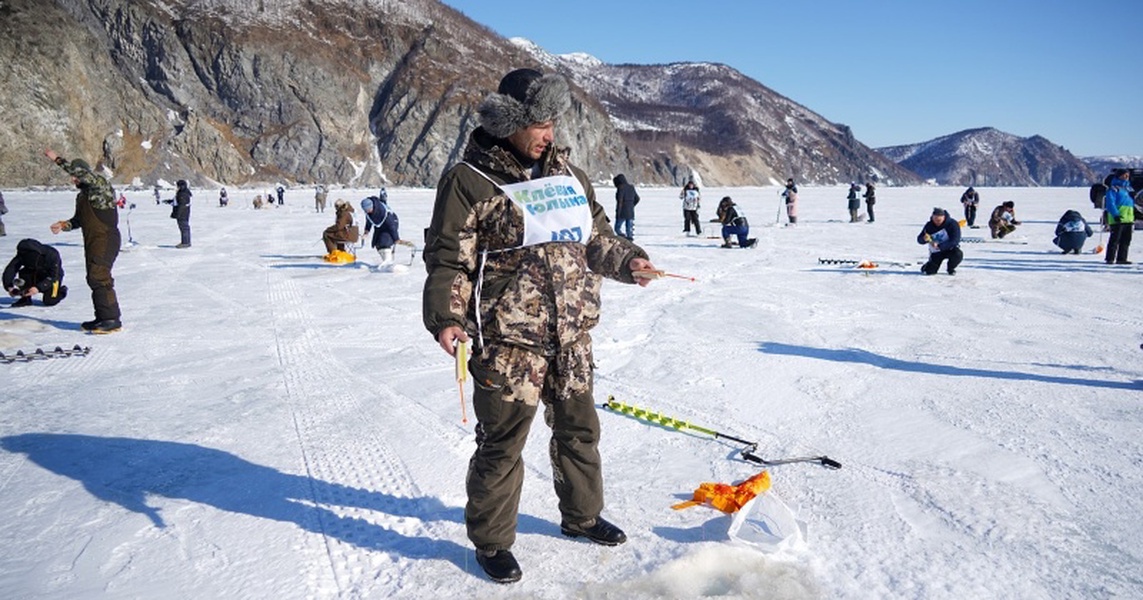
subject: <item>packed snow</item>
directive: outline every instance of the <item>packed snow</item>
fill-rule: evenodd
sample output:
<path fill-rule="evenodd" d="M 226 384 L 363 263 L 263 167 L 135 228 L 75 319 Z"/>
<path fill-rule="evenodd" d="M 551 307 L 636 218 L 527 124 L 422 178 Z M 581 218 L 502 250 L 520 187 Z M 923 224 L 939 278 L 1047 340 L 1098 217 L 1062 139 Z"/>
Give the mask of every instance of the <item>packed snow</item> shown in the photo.
<path fill-rule="evenodd" d="M 543 423 L 533 426 L 515 551 L 525 575 L 507 587 L 489 581 L 477 565 L 463 526 L 464 472 L 474 444 L 471 402 L 463 419 L 452 362 L 420 324 L 423 265 L 419 253 L 405 273 L 384 272 L 368 247 L 347 267 L 322 263 L 320 234 L 335 215 L 314 213 L 312 189 L 288 190 L 285 206 L 254 211 L 251 191 L 230 189 L 230 207 L 218 208 L 216 190 L 193 190 L 193 248 L 180 250 L 177 225 L 147 189 L 125 193 L 136 209 L 121 212 L 121 232 L 138 244 L 120 255 L 114 269 L 125 329 L 107 336 L 84 335 L 77 325 L 92 317 L 79 231 L 52 236 L 47 225 L 73 213 L 73 192 L 9 190 L 0 257 L 5 263 L 25 236 L 55 245 L 63 255 L 70 295 L 60 306 L 13 308 L 0 299 L 0 352 L 91 346 L 89 355 L 0 365 L 0 587 L 5 598 L 654 598 L 1143 598 L 1143 364 L 1140 266 L 1109 266 L 1091 252 L 1063 257 L 1051 244 L 1056 220 L 1069 208 L 1097 220 L 1084 188 L 982 189 L 982 220 L 1002 200 L 1014 200 L 1023 225 L 1004 244 L 985 240 L 988 229 L 966 229 L 965 259 L 956 276 L 919 274 L 926 251 L 915 239 L 935 204 L 960 217 L 958 188 L 880 188 L 875 223 L 848 223 L 844 186 L 802 189 L 798 226 L 780 227 L 778 188 L 704 189 L 702 236 L 685 237 L 677 189 L 639 188 L 635 236 L 659 269 L 696 279 L 663 278 L 646 288 L 605 282 L 603 320 L 594 332 L 597 402 L 608 396 L 749 441 L 768 459 L 827 455 L 844 465 L 839 471 L 808 463 L 772 467 L 773 492 L 807 524 L 804 544 L 770 553 L 729 539 L 730 517 L 706 506 L 671 510 L 703 482 L 738 483 L 761 469 L 739 459 L 739 444 L 653 425 L 601 408 L 607 518 L 624 528 L 630 541 L 612 549 L 561 536 Z M 757 249 L 722 249 L 709 218 L 723 195 L 732 195 L 750 218 Z M 405 237 L 419 244 L 432 208 L 433 190 L 389 189 Z M 874 261 L 877 269 L 819 263 L 819 258 Z M 358 201 L 372 190 L 333 190 L 328 199 Z M 596 190 L 610 213 L 613 189 Z"/>

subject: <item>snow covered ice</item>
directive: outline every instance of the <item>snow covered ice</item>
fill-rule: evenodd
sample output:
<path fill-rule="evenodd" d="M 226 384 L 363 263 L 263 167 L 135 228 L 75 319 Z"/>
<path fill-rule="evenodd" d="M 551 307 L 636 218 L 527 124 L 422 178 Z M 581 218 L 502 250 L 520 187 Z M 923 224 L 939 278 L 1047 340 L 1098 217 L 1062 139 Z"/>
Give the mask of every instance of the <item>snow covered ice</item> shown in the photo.
<path fill-rule="evenodd" d="M 463 530 L 464 474 L 473 445 L 472 421 L 462 424 L 452 363 L 421 325 L 422 259 L 404 273 L 378 273 L 376 251 L 361 248 L 357 265 L 322 264 L 321 234 L 334 215 L 313 213 L 313 190 L 288 190 L 285 206 L 255 211 L 250 202 L 257 190 L 231 190 L 230 207 L 218 209 L 216 190 L 193 189 L 193 248 L 177 251 L 178 228 L 148 190 L 127 191 L 135 247 L 119 256 L 114 272 L 125 328 L 112 336 L 86 336 L 77 327 L 93 313 L 84 280 L 80 232 L 51 236 L 47 225 L 73 213 L 71 191 L 6 191 L 8 237 L 0 238 L 0 260 L 9 261 L 23 236 L 54 244 L 63 256 L 70 296 L 58 307 L 10 309 L 0 300 L 0 352 L 91 345 L 90 355 L 0 366 L 0 588 L 6 598 L 431 598 L 446 597 L 625 598 L 722 596 L 752 598 L 1143 598 L 1143 435 L 1143 320 L 1139 266 L 1107 266 L 1095 255 L 1063 256 L 1050 244 L 1057 219 L 1069 208 L 1098 223 L 1084 188 L 981 189 L 983 216 L 1002 200 L 1015 200 L 1023 243 L 968 243 L 957 276 L 920 276 L 919 267 L 888 264 L 926 258 L 915 237 L 935 205 L 960 218 L 960 188 L 879 188 L 876 224 L 848 224 L 844 186 L 802 189 L 798 227 L 775 227 L 779 188 L 703 189 L 703 237 L 683 236 L 678 189 L 638 187 L 635 236 L 658 268 L 698 280 L 660 279 L 646 288 L 605 282 L 602 323 L 594 330 L 597 402 L 609 396 L 758 443 L 763 458 L 826 454 L 844 465 L 839 471 L 798 463 L 771 468 L 774 490 L 808 524 L 803 548 L 770 554 L 729 542 L 730 517 L 706 507 L 670 511 L 702 482 L 738 483 L 760 470 L 736 458 L 739 446 L 601 411 L 606 517 L 625 529 L 629 542 L 612 549 L 562 537 L 547 457 L 548 429 L 537 421 L 525 454 L 527 466 L 516 547 L 525 577 L 513 586 L 494 585 L 481 574 Z M 711 218 L 721 196 L 730 194 L 750 219 L 757 249 L 720 249 Z M 389 189 L 405 237 L 418 242 L 431 212 L 433 190 Z M 819 257 L 883 261 L 875 271 L 818 263 Z M 331 190 L 329 200 L 358 201 L 376 190 Z M 604 208 L 613 209 L 612 188 L 596 189 Z"/>

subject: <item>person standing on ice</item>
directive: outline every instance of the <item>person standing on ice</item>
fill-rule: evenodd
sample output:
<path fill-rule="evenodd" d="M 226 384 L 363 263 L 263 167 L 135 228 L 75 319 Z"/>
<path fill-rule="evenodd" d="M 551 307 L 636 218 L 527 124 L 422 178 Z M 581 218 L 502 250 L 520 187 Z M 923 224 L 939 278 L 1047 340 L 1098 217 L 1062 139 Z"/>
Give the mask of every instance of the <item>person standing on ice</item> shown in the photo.
<path fill-rule="evenodd" d="M 629 240 L 633 240 L 633 224 L 635 216 L 635 206 L 639 203 L 640 198 L 633 185 L 628 183 L 624 174 L 618 174 L 612 179 L 616 189 L 615 195 L 616 199 L 615 228 L 615 233 Z"/>
<path fill-rule="evenodd" d="M 423 297 L 424 325 L 445 352 L 455 357 L 458 343 L 476 339 L 468 369 L 473 378 L 476 448 L 467 468 L 465 522 L 479 564 L 492 580 L 503 583 L 518 581 L 523 574 L 511 550 L 516 538 L 517 517 L 525 471 L 522 454 L 533 418 L 543 404 L 545 423 L 551 428 L 550 455 L 563 535 L 611 546 L 627 541 L 623 531 L 600 516 L 604 507 L 602 468 L 598 447 L 600 427 L 593 395 L 592 347 L 590 331 L 599 321 L 601 278 L 645 285 L 650 281 L 635 274 L 655 269 L 645 252 L 631 241 L 615 235 L 585 173 L 569 163 L 569 149 L 553 145 L 556 120 L 571 107 L 569 85 L 561 75 L 520 68 L 507 74 L 478 107 L 480 125 L 470 136 L 460 162 L 445 173 L 439 182 L 424 253 L 427 272 Z"/>
<path fill-rule="evenodd" d="M 855 182 L 851 182 L 848 192 L 847 199 L 847 206 L 850 216 L 850 223 L 854 223 L 859 222 L 858 212 L 860 205 L 860 199 L 858 194 L 860 190 L 860 186 Z"/>
<path fill-rule="evenodd" d="M 798 190 L 793 179 L 789 177 L 781 194 L 785 202 L 789 225 L 795 225 L 797 221 L 797 210 Z"/>
<path fill-rule="evenodd" d="M 323 184 L 318 184 L 315 189 L 315 212 L 323 213 L 327 203 L 328 191 L 327 187 Z"/>
<path fill-rule="evenodd" d="M 393 262 L 394 252 L 394 245 L 400 240 L 399 233 L 399 220 L 397 214 L 388 207 L 386 200 L 387 194 L 385 198 L 373 196 L 361 200 L 361 206 L 365 214 L 364 234 L 368 236 L 372 228 L 371 247 L 377 250 L 381 256 L 383 266 Z"/>
<path fill-rule="evenodd" d="M 966 225 L 971 228 L 976 228 L 975 221 L 980 200 L 978 192 L 971 186 L 962 194 L 960 201 L 963 206 L 964 210 Z"/>
<path fill-rule="evenodd" d="M 934 275 L 939 271 L 942 263 L 947 259 L 947 271 L 949 275 L 955 275 L 956 269 L 963 259 L 963 253 L 959 247 L 961 239 L 961 229 L 958 222 L 950 217 L 948 211 L 938 207 L 933 209 L 930 219 L 924 226 L 917 238 L 917 242 L 928 247 L 930 254 L 929 260 L 921 267 L 921 272 L 927 275 Z"/>
<path fill-rule="evenodd" d="M 1133 191 L 1130 185 L 1130 172 L 1126 169 L 1117 169 L 1110 180 L 1104 201 L 1104 210 L 1110 231 L 1108 243 L 1105 254 L 1105 263 L 1125 265 L 1132 263 L 1128 259 L 1129 248 L 1132 238 L 1134 223 L 1134 210 Z"/>
<path fill-rule="evenodd" d="M 684 218 L 684 233 L 690 236 L 690 230 L 692 223 L 695 230 L 695 235 L 701 235 L 701 226 L 699 220 L 698 212 L 701 206 L 701 194 L 698 187 L 695 183 L 693 177 L 690 177 L 681 191 L 679 196 L 682 201 L 683 214 Z"/>
<path fill-rule="evenodd" d="M 178 180 L 175 198 L 175 204 L 173 208 L 172 215 L 176 220 L 180 233 L 180 243 L 176 245 L 176 248 L 183 249 L 191 247 L 191 233 L 189 221 L 190 217 L 190 205 L 192 194 L 189 188 L 188 183 L 184 180 Z"/>
<path fill-rule="evenodd" d="M 7 214 L 8 210 L 4 201 L 3 193 L 0 191 L 0 218 L 5 214 Z M 0 219 L 0 237 L 7 235 L 4 224 L 2 219 Z"/>
<path fill-rule="evenodd" d="M 121 330 L 121 315 L 111 271 L 121 246 L 121 237 L 118 227 L 118 211 L 115 205 L 115 193 L 109 182 L 103 177 L 93 172 L 87 162 L 77 158 L 69 162 L 49 148 L 43 153 L 70 175 L 73 183 L 79 189 L 75 203 L 75 214 L 69 219 L 55 222 L 49 227 L 53 234 L 81 229 L 83 240 L 87 283 L 92 291 L 95 319 L 81 324 L 83 330 L 99 334 L 110 333 Z"/>
<path fill-rule="evenodd" d="M 865 185 L 866 189 L 864 193 L 864 197 L 867 208 L 868 222 L 873 223 L 875 219 L 874 212 L 874 206 L 876 202 L 876 194 L 874 184 L 871 182 L 866 182 Z"/>

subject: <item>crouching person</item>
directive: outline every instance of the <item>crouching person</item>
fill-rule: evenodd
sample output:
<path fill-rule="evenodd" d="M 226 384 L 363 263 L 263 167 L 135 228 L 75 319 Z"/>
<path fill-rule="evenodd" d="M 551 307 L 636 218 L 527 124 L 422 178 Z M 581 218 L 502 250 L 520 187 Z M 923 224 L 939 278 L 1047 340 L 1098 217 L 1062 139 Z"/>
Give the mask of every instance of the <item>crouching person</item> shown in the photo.
<path fill-rule="evenodd" d="M 10 296 L 19 298 L 10 305 L 13 308 L 32 305 L 34 295 L 42 294 L 42 301 L 45 306 L 55 306 L 67 296 L 67 287 L 62 284 L 64 273 L 59 253 L 51 246 L 30 238 L 21 240 L 17 245 L 16 255 L 8 264 L 3 273 L 2 282 L 4 288 Z"/>
<path fill-rule="evenodd" d="M 751 248 L 757 244 L 757 239 L 749 238 L 749 227 L 748 220 L 729 196 L 722 198 L 717 210 L 719 220 L 722 225 L 723 248 L 731 248 L 730 235 L 736 236 L 739 248 Z"/>
<path fill-rule="evenodd" d="M 947 259 L 947 271 L 949 275 L 955 275 L 956 269 L 963 259 L 963 253 L 959 247 L 961 239 L 961 230 L 958 222 L 952 219 L 947 211 L 939 207 L 933 209 L 930 219 L 924 226 L 917 238 L 918 243 L 927 245 L 930 255 L 929 260 L 920 268 L 925 275 L 933 275 L 938 272 L 943 262 Z"/>
<path fill-rule="evenodd" d="M 1086 241 L 1093 233 L 1091 228 L 1076 210 L 1067 210 L 1059 221 L 1056 228 L 1053 243 L 1061 248 L 1063 254 L 1080 254 Z"/>
<path fill-rule="evenodd" d="M 1001 239 L 1016 229 L 1016 226 L 1022 224 L 1015 218 L 1014 201 L 1006 201 L 994 209 L 989 220 L 989 225 L 992 239 Z"/>

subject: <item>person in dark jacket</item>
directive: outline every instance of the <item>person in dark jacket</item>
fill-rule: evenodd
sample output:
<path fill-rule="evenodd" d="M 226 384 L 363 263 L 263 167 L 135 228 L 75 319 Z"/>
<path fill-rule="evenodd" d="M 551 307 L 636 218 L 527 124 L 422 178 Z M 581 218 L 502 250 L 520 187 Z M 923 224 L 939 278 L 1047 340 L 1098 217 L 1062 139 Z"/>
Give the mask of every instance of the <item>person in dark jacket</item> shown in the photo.
<path fill-rule="evenodd" d="M 472 401 L 477 419 L 475 449 L 468 465 L 464 519 L 479 565 L 492 580 L 503 583 L 518 581 L 523 574 L 512 552 L 525 473 L 523 451 L 536 414 L 552 429 L 548 451 L 563 535 L 610 546 L 626 542 L 625 532 L 600 516 L 604 507 L 602 461 L 599 451 L 600 424 L 594 400 L 592 330 L 600 318 L 602 278 L 646 286 L 654 267 L 644 250 L 614 232 L 586 174 L 569 162 L 570 149 L 555 146 L 555 121 L 571 108 L 571 94 L 565 77 L 524 68 L 509 72 L 478 107 L 480 125 L 470 135 L 461 160 L 441 177 L 425 244 L 424 325 L 444 352 L 456 357 L 459 342 L 475 342 L 468 366 L 475 384 Z"/>
<path fill-rule="evenodd" d="M 971 185 L 962 195 L 960 201 L 963 205 L 966 225 L 971 228 L 976 228 L 975 221 L 980 200 L 979 194 Z"/>
<path fill-rule="evenodd" d="M 42 294 L 42 301 L 45 306 L 55 306 L 67 296 L 67 286 L 62 284 L 64 272 L 58 251 L 51 246 L 30 238 L 21 240 L 17 245 L 16 255 L 7 265 L 0 280 L 8 295 L 19 298 L 10 307 L 18 307 L 32 305 L 34 295 Z"/>
<path fill-rule="evenodd" d="M 860 190 L 860 188 L 856 182 L 851 182 L 847 196 L 847 206 L 850 216 L 850 222 L 855 223 L 860 221 L 858 213 L 860 205 L 860 199 L 858 194 Z"/>
<path fill-rule="evenodd" d="M 871 223 L 875 221 L 874 210 L 874 206 L 876 202 L 876 194 L 874 184 L 871 182 L 865 182 L 866 190 L 864 194 L 864 197 L 867 208 L 868 222 Z"/>
<path fill-rule="evenodd" d="M 961 239 L 961 229 L 959 223 L 951 218 L 948 212 L 938 207 L 933 209 L 930 219 L 924 226 L 917 238 L 919 244 L 927 245 L 930 253 L 929 260 L 920 268 L 925 275 L 934 275 L 939 271 L 942 263 L 947 259 L 947 271 L 949 275 L 955 275 L 956 269 L 963 259 L 963 253 L 959 247 Z"/>
<path fill-rule="evenodd" d="M 0 191 L 0 218 L 5 214 L 7 214 L 8 210 L 4 201 L 3 193 Z M 5 226 L 2 219 L 0 219 L 0 236 L 7 236 Z"/>
<path fill-rule="evenodd" d="M 277 204 L 280 206 L 284 204 L 284 191 L 285 191 L 283 186 L 279 185 L 276 189 L 277 200 Z"/>
<path fill-rule="evenodd" d="M 616 189 L 615 195 L 616 201 L 615 224 L 615 233 L 625 237 L 629 240 L 633 240 L 633 224 L 635 216 L 634 210 L 640 199 L 633 185 L 628 183 L 624 174 L 618 174 L 612 179 Z"/>
<path fill-rule="evenodd" d="M 121 329 L 121 315 L 111 271 L 119 252 L 121 244 L 114 190 L 106 179 L 92 171 L 89 165 L 81 159 L 65 160 L 49 148 L 43 153 L 69 174 L 79 191 L 76 197 L 75 214 L 69 219 L 55 222 L 50 227 L 53 234 L 80 229 L 83 235 L 86 275 L 87 282 L 92 291 L 95 319 L 81 324 L 81 328 L 92 333 L 111 333 Z"/>
<path fill-rule="evenodd" d="M 365 214 L 364 234 L 368 236 L 372 228 L 371 247 L 375 249 L 380 253 L 382 260 L 382 266 L 393 263 L 395 244 L 400 240 L 398 215 L 387 205 L 387 193 L 385 197 L 372 196 L 361 201 L 361 205 Z"/>
<path fill-rule="evenodd" d="M 192 194 L 185 180 L 178 180 L 175 198 L 175 203 L 172 209 L 172 216 L 176 219 L 180 233 L 181 241 L 176 247 L 181 249 L 191 247 L 191 233 L 189 221 L 190 217 L 190 205 Z"/>
<path fill-rule="evenodd" d="M 753 248 L 757 243 L 757 239 L 749 237 L 749 224 L 747 218 L 738 208 L 729 196 L 722 198 L 717 209 L 718 220 L 722 225 L 723 248 L 731 248 L 730 235 L 736 236 L 739 248 Z"/>
<path fill-rule="evenodd" d="M 1061 248 L 1063 254 L 1080 254 L 1087 238 L 1091 237 L 1093 231 L 1078 211 L 1068 210 L 1063 214 L 1056 227 L 1053 243 Z"/>

